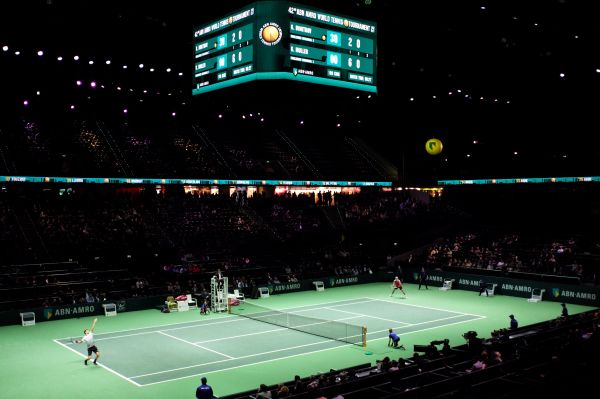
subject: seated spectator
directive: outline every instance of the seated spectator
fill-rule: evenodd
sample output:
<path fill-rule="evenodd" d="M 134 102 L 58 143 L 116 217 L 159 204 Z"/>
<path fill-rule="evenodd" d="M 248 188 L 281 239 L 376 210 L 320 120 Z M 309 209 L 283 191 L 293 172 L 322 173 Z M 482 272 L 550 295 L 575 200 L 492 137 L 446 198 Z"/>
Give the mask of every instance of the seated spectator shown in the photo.
<path fill-rule="evenodd" d="M 271 393 L 267 386 L 265 384 L 261 384 L 258 390 L 258 392 L 256 396 L 257 399 L 260 398 L 272 398 Z"/>
<path fill-rule="evenodd" d="M 279 384 L 278 387 L 278 389 L 276 395 L 277 398 L 280 398 L 289 396 L 290 392 L 288 387 L 287 386 L 283 384 Z"/>
<path fill-rule="evenodd" d="M 469 372 L 477 371 L 485 369 L 487 367 L 488 357 L 488 353 L 485 351 L 483 351 L 480 356 L 475 362 L 470 369 L 466 370 Z"/>
<path fill-rule="evenodd" d="M 444 341 L 443 346 L 441 351 L 444 356 L 445 356 L 449 355 L 452 351 L 452 350 L 449 344 L 449 340 L 448 339 L 444 339 Z"/>
<path fill-rule="evenodd" d="M 502 363 L 503 361 L 501 353 L 498 351 L 494 351 L 493 353 L 492 351 L 492 356 L 488 363 L 489 366 L 497 365 Z"/>

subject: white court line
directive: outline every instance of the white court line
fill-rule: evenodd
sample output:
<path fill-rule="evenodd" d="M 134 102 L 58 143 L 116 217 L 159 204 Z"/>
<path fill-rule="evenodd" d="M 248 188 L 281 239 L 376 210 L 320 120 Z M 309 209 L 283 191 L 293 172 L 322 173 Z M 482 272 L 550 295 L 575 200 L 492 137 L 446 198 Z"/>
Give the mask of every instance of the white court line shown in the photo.
<path fill-rule="evenodd" d="M 257 362 L 245 364 L 237 366 L 200 373 L 187 376 L 170 379 L 144 384 L 142 386 L 147 386 L 196 377 L 200 375 L 205 375 L 251 366 L 280 360 L 290 358 L 307 355 L 319 352 L 320 353 L 326 351 L 342 348 L 353 344 L 346 344 L 341 346 L 306 352 L 299 354 L 291 355 Z M 406 335 L 456 324 L 464 323 L 470 321 L 475 321 L 473 319 L 452 323 L 446 324 L 439 326 L 408 332 L 402 335 Z M 390 338 L 386 337 L 377 338 L 370 340 L 370 342 L 382 340 Z M 152 373 L 152 374 L 130 377 L 131 378 L 139 378 L 150 375 L 155 375 L 159 373 Z M 389 331 L 387 330 L 382 330 L 370 332 L 367 334 L 372 334 Z M 201 366 L 207 364 L 217 363 L 222 361 L 217 361 L 219 362 L 205 363 L 195 366 L 187 367 L 189 368 Z M 254 356 L 255 355 L 239 357 L 237 359 Z M 328 340 L 323 342 L 330 342 L 333 340 Z M 169 370 L 170 371 L 175 371 L 179 369 Z M 169 371 L 159 372 L 164 373 Z"/>
<path fill-rule="evenodd" d="M 215 339 L 204 341 L 199 341 L 195 343 L 200 344 L 215 342 L 235 338 L 241 338 L 250 336 L 263 334 L 272 332 L 285 331 L 296 331 L 295 328 L 320 324 L 323 323 L 312 323 L 310 324 L 300 325 L 293 328 L 281 328 L 246 334 L 230 336 L 222 338 Z M 350 317 L 333 320 L 330 321 L 339 321 L 359 318 L 360 316 L 353 316 L 355 317 Z"/>
<path fill-rule="evenodd" d="M 353 344 L 344 344 L 336 347 L 300 353 L 300 354 L 290 355 L 262 361 L 221 369 L 195 374 L 193 375 L 158 381 L 153 383 L 143 384 L 143 386 L 147 386 L 152 385 L 194 377 L 228 370 L 281 360 L 294 357 L 308 355 L 314 353 L 337 349 L 352 345 Z M 216 361 L 179 368 L 130 377 L 131 379 L 140 378 L 152 375 L 156 375 L 176 371 L 213 364 L 222 363 L 230 360 L 219 360 L 221 361 Z M 242 359 L 285 350 L 321 344 L 323 343 L 336 342 L 333 340 L 329 340 L 316 343 L 308 344 L 277 350 L 243 356 L 231 360 Z M 480 319 L 471 319 L 417 330 L 404 333 L 403 335 L 406 335 L 443 327 L 478 320 Z M 376 334 L 389 331 L 386 328 L 385 330 L 381 330 L 369 332 L 366 334 Z M 372 339 L 368 342 L 390 339 L 386 336 L 384 337 Z M 440 319 L 418 324 L 432 323 L 443 319 Z M 463 316 L 461 314 L 456 316 L 452 316 L 451 318 Z M 486 318 L 482 316 L 481 318 Z"/>
<path fill-rule="evenodd" d="M 345 344 L 336 347 L 323 349 L 286 356 L 273 359 L 265 360 L 257 362 L 235 366 L 227 368 L 215 370 L 197 374 L 154 382 L 142 385 L 143 387 L 153 385 L 179 380 L 195 377 L 201 375 L 205 375 L 212 374 L 218 372 L 242 368 L 275 361 L 301 356 L 303 356 L 314 353 L 323 353 L 321 352 L 342 348 L 353 344 Z M 335 342 L 330 340 L 321 342 L 321 343 L 328 342 Z M 137 378 L 142 376 L 132 377 L 130 378 Z M 205 363 L 197 366 L 200 366 L 209 363 Z"/>
<path fill-rule="evenodd" d="M 174 369 L 158 371 L 153 373 L 138 375 L 130 378 L 137 378 L 160 374 L 168 373 L 172 371 L 184 370 L 205 365 L 226 362 L 230 360 L 234 360 L 243 359 L 256 356 L 265 355 L 269 353 L 273 353 L 278 352 L 299 348 L 303 348 L 307 346 L 320 345 L 325 343 L 334 342 L 339 342 L 345 345 L 354 345 L 349 343 L 344 344 L 343 342 L 337 340 L 320 337 L 326 340 L 326 341 L 315 342 L 308 344 L 293 346 L 288 347 L 265 352 L 255 353 L 248 355 L 236 357 L 232 357 L 228 360 L 216 360 L 211 362 L 207 362 L 200 364 L 196 364 L 189 366 L 179 367 Z M 223 339 L 231 339 L 232 337 L 222 338 L 213 341 L 219 341 Z M 235 337 L 242 337 L 245 335 L 239 335 Z M 285 328 L 281 330 L 289 330 L 291 329 Z M 178 339 L 180 338 L 170 336 L 173 338 Z M 191 344 L 191 342 L 185 341 L 184 342 Z M 277 359 L 284 359 L 283 357 Z"/>
<path fill-rule="evenodd" d="M 162 331 L 173 331 L 183 329 L 227 323 L 238 322 L 248 320 L 248 318 L 233 316 L 223 316 L 222 319 L 230 319 L 232 320 L 220 321 L 212 321 L 212 319 L 201 321 L 189 321 L 177 323 L 172 323 L 163 325 L 144 327 L 114 331 L 103 333 L 95 334 L 96 337 L 101 337 L 105 335 L 115 334 L 123 332 L 136 331 L 150 329 L 158 329 Z M 113 337 L 95 338 L 96 341 L 103 340 L 114 339 L 123 337 L 127 337 L 154 333 L 158 330 L 154 330 L 150 331 L 144 331 L 137 333 L 122 335 L 118 335 Z M 346 300 L 344 301 L 335 301 L 312 305 L 307 305 L 303 307 L 285 308 L 281 310 L 290 309 L 302 308 L 310 306 L 321 306 L 330 303 L 348 302 L 352 300 Z M 165 329 L 164 327 L 176 326 L 182 324 L 191 324 L 186 326 Z M 323 307 L 316 308 L 308 309 L 301 311 L 318 310 L 323 309 Z M 359 302 L 351 302 L 347 304 L 349 305 L 364 303 L 365 301 Z M 64 337 L 62 338 L 58 338 L 55 340 L 68 340 L 72 337 Z M 375 299 L 365 298 L 371 301 L 378 301 Z M 335 305 L 333 306 L 344 306 L 345 304 Z M 270 309 L 276 311 L 276 309 Z"/>
<path fill-rule="evenodd" d="M 430 327 L 414 331 L 410 331 L 402 334 L 403 336 L 420 332 L 434 329 L 463 323 L 480 320 L 487 317 L 482 317 L 478 319 L 473 319 L 455 322 L 433 327 Z M 385 339 L 390 339 L 387 337 L 383 337 L 379 338 L 376 338 L 369 340 L 369 342 L 382 340 Z"/>
<path fill-rule="evenodd" d="M 249 318 L 232 316 L 223 317 L 232 320 L 218 321 L 211 322 L 210 320 L 201 322 L 196 321 L 177 323 L 169 324 L 162 326 L 143 327 L 135 329 L 130 329 L 97 334 L 96 337 L 101 337 L 105 335 L 115 334 L 120 332 L 124 332 L 157 328 L 161 331 L 174 331 L 184 329 L 228 323 L 240 322 L 249 320 Z M 144 331 L 137 333 L 104 337 L 105 338 L 95 338 L 97 341 L 115 339 L 134 336 L 150 334 L 156 333 L 159 330 L 154 330 L 150 331 Z M 192 324 L 185 326 L 164 329 L 161 327 L 168 327 L 174 325 L 180 325 L 178 324 Z M 314 308 L 305 310 L 302 311 L 318 310 L 325 309 L 323 306 L 318 308 Z M 69 336 L 64 338 L 57 338 L 57 340 L 67 340 L 71 338 Z M 350 305 L 364 303 L 365 302 L 357 302 L 347 303 Z M 343 302 L 341 301 L 334 301 L 333 303 Z M 270 310 L 278 311 L 277 309 L 271 309 Z M 343 305 L 333 305 L 336 306 L 345 306 Z M 292 307 L 287 309 L 293 309 Z M 319 304 L 320 306 L 324 304 Z"/>
<path fill-rule="evenodd" d="M 314 306 L 331 306 L 331 304 L 340 303 L 340 305 L 332 305 L 335 306 L 344 306 L 346 302 L 347 303 L 352 304 L 358 304 L 366 302 L 363 300 L 373 301 L 377 299 L 367 298 L 355 298 L 357 299 L 340 300 L 314 304 L 310 305 L 298 306 L 283 308 L 281 310 L 297 309 L 310 308 Z M 358 302 L 355 301 L 360 301 Z M 310 310 L 312 309 L 307 309 Z"/>
<path fill-rule="evenodd" d="M 157 328 L 160 329 L 164 327 L 167 327 L 175 325 L 185 324 L 198 323 L 188 327 L 181 327 L 184 328 L 188 328 L 206 325 L 223 323 L 224 322 L 209 323 L 207 322 L 211 320 L 207 320 L 206 322 L 190 321 L 153 326 L 145 327 L 141 327 L 129 329 L 112 331 L 111 332 L 101 333 L 95 334 L 96 338 L 98 336 L 118 333 L 122 332 L 137 331 L 147 329 Z M 64 337 L 62 338 L 58 338 L 55 340 L 68 340 L 72 337 Z M 234 316 L 224 316 L 223 318 L 239 319 Z M 156 332 L 155 330 L 150 332 Z M 136 333 L 131 335 L 137 335 Z M 108 339 L 107 337 L 102 339 Z"/>
<path fill-rule="evenodd" d="M 319 310 L 332 308 L 352 305 L 363 304 L 363 303 L 375 301 L 376 300 L 372 299 L 367 301 L 353 302 L 337 305 L 330 306 L 326 303 L 320 304 L 318 305 L 319 307 L 312 308 L 299 310 L 295 311 L 288 311 L 291 309 L 298 309 L 296 308 L 285 308 L 278 311 L 285 311 L 286 313 L 290 313 L 294 314 L 303 312 L 307 312 L 315 310 Z M 306 307 L 302 307 L 300 308 L 304 308 Z M 334 303 L 336 302 L 331 302 Z M 276 309 L 271 309 L 274 310 Z"/>
<path fill-rule="evenodd" d="M 410 326 L 414 324 L 388 319 L 382 318 L 374 316 L 370 316 L 353 312 L 346 311 L 328 308 L 323 308 L 325 309 L 340 312 L 352 314 L 354 314 L 361 317 L 371 318 L 390 322 L 403 324 L 407 326 Z"/>
<path fill-rule="evenodd" d="M 197 347 L 217 354 L 230 359 L 236 359 L 233 357 L 225 354 L 205 347 L 194 343 L 169 334 L 165 333 L 162 331 L 158 331 L 157 333 L 161 334 L 174 339 L 178 340 L 187 344 L 192 345 Z"/>
<path fill-rule="evenodd" d="M 153 334 L 159 331 L 172 331 L 184 329 L 189 328 L 209 326 L 226 323 L 229 323 L 245 321 L 251 320 L 247 318 L 234 317 L 232 316 L 230 320 L 211 323 L 206 323 L 198 324 L 191 326 L 180 327 L 168 329 L 160 330 L 144 331 L 137 333 L 121 335 L 111 336 L 103 338 L 95 338 L 96 341 L 104 340 L 117 339 L 119 338 L 136 336 L 149 334 Z M 102 335 L 111 334 L 113 333 L 103 333 L 97 335 Z M 66 340 L 70 338 L 62 338 L 59 340 Z M 147 329 L 147 327 L 143 328 L 139 328 L 138 330 Z M 132 331 L 131 329 L 127 331 Z"/>
<path fill-rule="evenodd" d="M 330 339 L 322 338 L 326 341 L 321 341 L 313 343 L 306 344 L 288 347 L 264 352 L 256 353 L 250 355 L 246 355 L 238 357 L 231 359 L 226 359 L 209 362 L 205 362 L 198 364 L 172 369 L 129 377 L 133 379 L 148 376 L 161 374 L 198 367 L 206 365 L 215 364 L 226 362 L 231 360 L 235 360 L 248 358 L 273 353 L 294 349 L 311 346 L 320 345 L 327 343 L 332 343 L 339 342 L 341 346 L 337 346 L 334 348 L 338 348 L 344 346 L 352 345 L 354 344 L 345 343 Z M 271 359 L 272 360 L 276 360 L 285 358 L 287 357 L 279 357 L 281 358 Z M 291 355 L 294 356 L 303 355 L 301 354 Z M 329 348 L 324 350 L 335 349 L 333 348 Z M 309 352 L 309 353 L 318 352 L 318 351 Z"/>
<path fill-rule="evenodd" d="M 125 376 L 110 368 L 101 363 L 98 363 L 98 364 L 93 367 L 95 367 L 99 366 L 112 373 L 139 387 L 143 386 L 142 385 Z M 68 346 L 62 343 L 55 339 L 54 342 L 73 352 L 82 357 L 85 359 L 87 356 Z"/>
<path fill-rule="evenodd" d="M 466 316 L 473 316 L 475 315 L 462 314 L 458 314 L 460 315 L 451 316 L 443 318 L 426 321 L 412 324 L 409 326 L 403 326 L 398 328 L 404 328 L 412 326 L 426 324 L 449 319 L 461 317 Z M 482 316 L 481 317 L 477 316 L 479 318 L 477 319 L 469 319 L 472 320 L 477 320 L 481 318 L 486 318 Z"/>
<path fill-rule="evenodd" d="M 412 326 L 427 324 L 436 322 L 453 318 L 462 317 L 466 315 L 455 315 L 457 316 L 452 316 L 444 318 L 432 320 L 424 322 L 417 323 L 406 326 L 395 327 L 393 328 L 397 330 L 405 328 L 414 327 Z M 475 319 L 471 319 L 464 321 L 454 323 L 439 325 L 441 326 L 432 327 L 409 332 L 403 333 L 404 335 L 415 332 L 423 331 L 434 328 L 443 327 L 449 325 L 456 324 L 468 321 L 473 321 L 480 320 L 480 318 Z M 379 333 L 384 332 L 388 332 L 388 328 L 383 330 L 379 330 L 366 333 L 368 334 L 366 335 Z M 387 338 L 388 337 L 383 337 L 385 338 L 380 338 L 369 340 L 369 342 Z M 465 316 L 471 316 L 470 314 Z M 486 317 L 481 317 L 484 318 Z"/>
<path fill-rule="evenodd" d="M 410 306 L 452 313 L 456 313 L 458 315 L 405 326 L 397 328 L 407 328 L 415 325 L 431 323 L 442 320 L 463 316 L 474 316 L 479 318 L 477 319 L 466 320 L 418 330 L 404 333 L 403 335 L 411 334 L 432 329 L 458 324 L 485 318 L 485 316 L 457 312 L 416 305 L 400 304 Z M 231 318 L 234 320 L 220 321 L 211 323 L 209 319 L 200 323 L 192 321 L 177 323 L 172 323 L 160 326 L 145 327 L 116 331 L 103 334 L 109 334 L 118 332 L 137 331 L 135 330 L 165 327 L 183 324 L 197 323 L 193 325 L 166 330 L 168 331 L 179 329 L 226 323 L 249 319 L 232 316 L 225 316 L 225 318 Z M 297 346 L 234 358 L 180 368 L 148 374 L 149 375 L 161 374 L 182 369 L 187 369 L 215 363 L 220 363 L 232 360 L 242 359 L 269 353 L 279 352 L 296 348 L 316 345 L 325 343 L 336 342 L 333 340 L 327 340 L 316 343 Z M 211 371 L 202 374 L 207 374 L 270 362 L 293 357 L 302 356 L 318 352 L 336 349 L 348 346 L 353 344 L 343 344 L 339 346 L 296 354 L 233 367 Z M 158 384 L 166 382 L 184 379 L 198 376 L 199 374 L 160 381 L 141 385 L 132 380 L 132 378 L 140 378 L 147 375 L 136 376 L 132 377 L 126 377 L 111 369 L 101 364 L 100 366 L 130 382 L 137 386 L 145 386 Z M 343 304 L 333 306 L 341 306 L 364 303 L 366 301 L 346 303 L 347 301 L 337 301 L 305 306 L 321 306 L 330 303 L 346 302 Z M 84 357 L 81 353 L 61 343 L 54 340 L 58 344 Z M 364 298 L 370 301 L 380 301 L 398 304 L 397 302 L 371 298 Z M 388 331 L 386 330 L 368 332 L 369 335 Z M 373 341 L 388 339 L 388 337 L 383 337 L 370 340 Z M 127 336 L 143 334 L 147 332 L 136 334 L 128 334 Z M 298 309 L 298 307 L 292 307 L 283 309 Z M 62 338 L 66 340 L 70 338 Z M 314 310 L 314 308 L 307 310 Z"/>
<path fill-rule="evenodd" d="M 485 318 L 486 316 L 479 315 L 454 311 L 443 309 L 429 307 L 418 305 L 404 303 L 400 303 L 388 300 L 381 299 L 367 298 L 376 301 L 380 301 L 392 303 L 399 305 L 410 306 L 415 307 L 432 310 L 441 311 L 451 313 L 474 316 L 478 317 Z"/>

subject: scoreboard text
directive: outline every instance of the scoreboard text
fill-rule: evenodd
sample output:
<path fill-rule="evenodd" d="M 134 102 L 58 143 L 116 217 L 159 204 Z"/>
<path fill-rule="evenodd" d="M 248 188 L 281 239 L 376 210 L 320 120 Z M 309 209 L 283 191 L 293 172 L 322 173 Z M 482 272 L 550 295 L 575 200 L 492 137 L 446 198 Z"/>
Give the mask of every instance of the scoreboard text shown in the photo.
<path fill-rule="evenodd" d="M 212 23 L 199 27 L 194 33 L 194 79 L 193 94 L 199 94 L 253 80 L 284 79 L 376 92 L 376 41 L 377 29 L 375 23 L 337 15 L 291 3 L 262 1 L 254 3 L 239 11 Z"/>

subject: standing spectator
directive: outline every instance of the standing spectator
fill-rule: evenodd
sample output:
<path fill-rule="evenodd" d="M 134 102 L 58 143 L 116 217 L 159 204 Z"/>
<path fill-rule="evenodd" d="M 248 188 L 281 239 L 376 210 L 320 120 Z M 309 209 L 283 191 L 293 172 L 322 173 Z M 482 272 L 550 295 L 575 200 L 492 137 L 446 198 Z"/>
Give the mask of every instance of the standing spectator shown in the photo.
<path fill-rule="evenodd" d="M 199 399 L 212 399 L 213 397 L 213 391 L 211 386 L 207 384 L 207 378 L 202 376 L 201 381 L 201 385 L 197 387 L 196 392 L 196 398 Z"/>
<path fill-rule="evenodd" d="M 562 309 L 561 313 L 561 317 L 565 318 L 569 316 L 568 310 L 566 306 L 566 303 L 561 303 Z"/>
<path fill-rule="evenodd" d="M 294 380 L 294 384 L 292 390 L 294 395 L 295 394 L 301 393 L 305 391 L 305 385 L 300 376 L 299 375 L 295 375 Z"/>
<path fill-rule="evenodd" d="M 422 285 L 425 285 L 426 289 L 428 290 L 427 282 L 428 276 L 426 271 L 424 267 L 422 267 L 420 272 L 419 279 L 419 285 L 418 289 L 420 290 Z"/>
<path fill-rule="evenodd" d="M 511 314 L 510 316 L 509 314 L 510 322 L 510 329 L 513 330 L 517 329 L 518 327 L 518 322 L 515 318 L 513 314 Z"/>

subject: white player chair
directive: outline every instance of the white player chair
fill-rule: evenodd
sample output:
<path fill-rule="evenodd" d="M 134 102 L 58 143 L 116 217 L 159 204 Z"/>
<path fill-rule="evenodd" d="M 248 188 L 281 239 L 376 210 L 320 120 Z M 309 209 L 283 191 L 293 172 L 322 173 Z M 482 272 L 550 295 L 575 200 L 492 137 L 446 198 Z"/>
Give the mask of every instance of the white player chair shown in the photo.
<path fill-rule="evenodd" d="M 31 326 L 35 325 L 35 313 L 33 312 L 24 312 L 20 314 L 22 322 L 22 326 Z"/>
<path fill-rule="evenodd" d="M 535 288 L 534 288 L 531 293 L 531 298 L 528 299 L 528 302 L 536 303 L 541 301 L 543 300 L 543 296 L 545 292 L 545 289 Z"/>
<path fill-rule="evenodd" d="M 116 304 L 112 303 L 108 303 L 102 305 L 106 317 L 115 316 L 117 315 L 117 309 Z"/>
<path fill-rule="evenodd" d="M 239 289 L 234 289 L 233 292 L 234 297 L 239 300 L 245 300 L 245 295 L 242 293 L 240 293 Z"/>
<path fill-rule="evenodd" d="M 187 294 L 187 298 L 188 308 L 191 309 L 197 309 L 198 307 L 197 299 L 192 297 L 192 295 L 191 294 Z"/>
<path fill-rule="evenodd" d="M 484 295 L 487 297 L 491 297 L 495 295 L 495 290 L 498 284 L 493 284 L 492 283 L 491 288 L 486 287 L 486 291 L 487 295 Z M 481 296 L 484 296 L 483 293 Z"/>
<path fill-rule="evenodd" d="M 455 280 L 453 279 L 448 279 L 443 281 L 443 286 L 438 289 L 446 291 L 452 289 L 452 286 Z"/>

